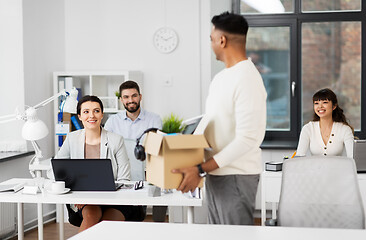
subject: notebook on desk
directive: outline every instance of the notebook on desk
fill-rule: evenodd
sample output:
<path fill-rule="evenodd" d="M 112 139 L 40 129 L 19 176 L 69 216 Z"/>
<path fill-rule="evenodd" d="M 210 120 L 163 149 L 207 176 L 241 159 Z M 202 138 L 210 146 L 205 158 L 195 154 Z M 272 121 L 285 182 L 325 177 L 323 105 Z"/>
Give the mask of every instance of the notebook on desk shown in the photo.
<path fill-rule="evenodd" d="M 358 174 L 359 173 L 366 173 L 366 140 L 354 140 L 353 149 L 353 158 L 355 161 Z"/>
<path fill-rule="evenodd" d="M 113 173 L 112 167 L 110 159 L 52 159 L 51 162 L 56 182 L 57 181 L 65 181 L 65 187 L 70 189 L 74 191 L 115 191 L 123 185 L 122 183 L 115 183 Z"/>

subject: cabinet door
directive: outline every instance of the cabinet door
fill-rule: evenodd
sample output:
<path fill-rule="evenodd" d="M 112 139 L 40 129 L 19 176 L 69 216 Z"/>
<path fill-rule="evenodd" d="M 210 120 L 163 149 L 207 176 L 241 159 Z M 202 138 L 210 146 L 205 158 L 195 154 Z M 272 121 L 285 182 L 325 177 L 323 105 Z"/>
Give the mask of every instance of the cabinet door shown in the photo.
<path fill-rule="evenodd" d="M 359 186 L 361 195 L 364 208 L 365 213 L 366 215 L 366 207 L 365 209 L 366 205 L 366 176 L 365 176 L 366 174 L 358 174 Z"/>
<path fill-rule="evenodd" d="M 265 181 L 265 199 L 266 202 L 276 202 L 278 203 L 279 201 L 281 189 L 282 173 L 280 174 L 273 175 L 264 177 L 266 178 L 261 179 Z"/>

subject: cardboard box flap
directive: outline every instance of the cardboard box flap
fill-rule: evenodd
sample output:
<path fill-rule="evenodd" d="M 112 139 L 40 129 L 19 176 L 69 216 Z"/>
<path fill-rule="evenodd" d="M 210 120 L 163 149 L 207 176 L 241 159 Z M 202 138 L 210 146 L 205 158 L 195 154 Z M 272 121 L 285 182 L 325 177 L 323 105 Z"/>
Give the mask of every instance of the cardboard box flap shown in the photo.
<path fill-rule="evenodd" d="M 161 148 L 162 141 L 164 136 L 151 132 L 149 132 L 146 137 L 144 143 L 145 152 L 146 152 L 149 154 L 156 156 L 158 156 Z"/>
<path fill-rule="evenodd" d="M 165 140 L 170 150 L 171 149 L 188 149 L 205 148 L 209 147 L 208 143 L 203 135 L 173 135 L 169 136 L 169 135 L 164 137 Z"/>

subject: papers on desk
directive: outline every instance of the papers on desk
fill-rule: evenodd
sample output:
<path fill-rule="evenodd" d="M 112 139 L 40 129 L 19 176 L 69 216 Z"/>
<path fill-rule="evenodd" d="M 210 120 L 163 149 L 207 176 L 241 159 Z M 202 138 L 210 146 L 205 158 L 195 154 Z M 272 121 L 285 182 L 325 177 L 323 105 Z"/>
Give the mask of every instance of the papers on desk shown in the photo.
<path fill-rule="evenodd" d="M 128 184 L 130 183 L 124 183 L 118 188 L 121 189 L 133 189 L 134 188 L 134 184 L 132 183 Z"/>
<path fill-rule="evenodd" d="M 0 185 L 0 192 L 9 192 L 14 191 L 12 192 L 17 192 L 24 188 L 24 187 L 26 183 L 25 182 L 23 183 L 12 184 Z"/>
<path fill-rule="evenodd" d="M 134 187 L 136 183 L 136 181 L 117 181 L 115 182 L 120 184 L 123 183 L 121 187 L 118 187 L 120 188 L 116 191 L 136 191 L 136 189 Z M 147 188 L 145 187 L 142 188 L 137 191 L 143 192 L 147 192 Z"/>

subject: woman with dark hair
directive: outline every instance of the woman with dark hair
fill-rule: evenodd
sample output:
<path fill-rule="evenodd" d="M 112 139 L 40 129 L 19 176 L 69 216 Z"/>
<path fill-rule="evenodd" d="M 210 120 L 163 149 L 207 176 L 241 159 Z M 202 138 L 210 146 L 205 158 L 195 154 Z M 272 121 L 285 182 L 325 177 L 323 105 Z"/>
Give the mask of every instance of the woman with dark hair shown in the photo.
<path fill-rule="evenodd" d="M 342 155 L 343 149 L 345 148 L 347 157 L 353 158 L 353 142 L 354 138 L 353 133 L 353 129 L 347 121 L 342 109 L 339 107 L 336 95 L 332 90 L 326 88 L 320 90 L 313 95 L 313 101 L 314 113 L 313 120 L 306 124 L 302 129 L 296 153 L 297 156 L 305 156 L 309 148 L 312 155 L 325 155 L 338 156 Z"/>
<path fill-rule="evenodd" d="M 85 129 L 75 131 L 68 134 L 61 148 L 57 154 L 57 158 L 68 158 L 73 159 L 92 158 L 97 159 L 106 158 L 111 159 L 113 172 L 115 180 L 117 181 L 130 179 L 130 165 L 125 146 L 123 137 L 114 133 L 106 131 L 101 127 L 101 123 L 103 116 L 103 105 L 100 99 L 95 96 L 86 95 L 79 100 L 77 107 L 77 114 Z M 132 220 L 143 220 L 141 219 L 135 219 L 136 213 L 143 212 L 142 208 L 137 206 L 121 206 L 95 205 L 75 204 L 77 212 L 75 214 L 80 216 L 73 215 L 73 219 L 80 219 L 81 223 L 71 223 L 80 226 L 79 232 L 84 230 L 103 220 L 113 220 L 117 221 Z"/>

